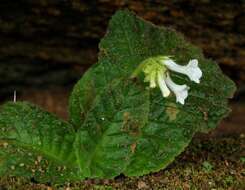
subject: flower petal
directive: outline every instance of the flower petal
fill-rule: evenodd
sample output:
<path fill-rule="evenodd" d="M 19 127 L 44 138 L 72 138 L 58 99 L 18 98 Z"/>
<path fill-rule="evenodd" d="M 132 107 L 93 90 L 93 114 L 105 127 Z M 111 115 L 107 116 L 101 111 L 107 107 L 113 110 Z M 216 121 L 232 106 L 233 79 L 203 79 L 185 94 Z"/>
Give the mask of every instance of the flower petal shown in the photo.
<path fill-rule="evenodd" d="M 158 84 L 162 93 L 163 97 L 168 97 L 170 95 L 170 91 L 167 86 L 164 79 L 164 73 L 159 71 L 157 75 L 157 78 Z"/>
<path fill-rule="evenodd" d="M 178 102 L 184 105 L 185 101 L 185 100 L 188 96 L 188 92 L 189 88 L 187 85 L 179 85 L 173 82 L 168 73 L 167 76 L 165 80 L 167 85 L 176 96 L 176 102 Z"/>
<path fill-rule="evenodd" d="M 154 72 L 150 73 L 150 88 L 155 88 L 156 86 L 156 71 L 152 71 Z"/>
<path fill-rule="evenodd" d="M 202 72 L 201 70 L 198 66 L 198 60 L 196 59 L 192 59 L 192 61 L 191 59 L 186 67 L 187 69 L 186 68 L 186 73 L 191 80 L 197 83 L 200 83 L 200 79 L 202 76 Z"/>
<path fill-rule="evenodd" d="M 197 59 L 193 59 L 189 61 L 189 63 L 185 66 L 179 65 L 175 63 L 172 59 L 168 58 L 169 59 L 161 60 L 162 64 L 166 65 L 167 68 L 173 71 L 187 75 L 189 78 L 191 80 L 197 83 L 200 83 L 200 79 L 202 76 L 202 72 L 200 68 L 198 66 L 198 61 Z"/>

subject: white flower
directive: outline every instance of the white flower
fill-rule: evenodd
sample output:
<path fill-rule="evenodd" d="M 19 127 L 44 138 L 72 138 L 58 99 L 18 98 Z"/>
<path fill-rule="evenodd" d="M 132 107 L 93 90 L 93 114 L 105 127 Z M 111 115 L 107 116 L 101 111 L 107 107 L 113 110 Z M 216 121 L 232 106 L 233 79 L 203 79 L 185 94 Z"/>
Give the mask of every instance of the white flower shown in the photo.
<path fill-rule="evenodd" d="M 171 89 L 169 90 L 173 91 L 176 96 L 176 102 L 178 102 L 182 104 L 186 103 L 185 102 L 185 98 L 186 99 L 188 95 L 188 91 L 190 88 L 186 85 L 179 85 L 173 82 L 169 75 L 170 74 L 167 74 L 166 81 L 165 79 L 167 86 Z"/>
<path fill-rule="evenodd" d="M 166 85 L 164 77 L 164 73 L 161 71 L 159 71 L 157 75 L 157 81 L 163 96 L 164 97 L 168 97 L 170 95 L 170 91 Z"/>
<path fill-rule="evenodd" d="M 202 76 L 202 72 L 200 68 L 198 66 L 198 61 L 197 59 L 193 59 L 189 61 L 189 63 L 185 66 L 179 65 L 174 62 L 170 57 L 166 56 L 159 56 L 155 57 L 152 57 L 145 60 L 140 65 L 133 74 L 133 77 L 137 75 L 139 71 L 143 71 L 145 75 L 145 77 L 144 81 L 150 83 L 150 88 L 156 88 L 158 85 L 162 93 L 163 97 L 167 97 L 171 94 L 170 90 L 175 94 L 176 98 L 176 102 L 183 104 L 185 103 L 185 100 L 188 96 L 188 91 L 190 88 L 186 85 L 185 84 L 181 85 L 176 84 L 170 77 L 169 71 L 173 71 L 187 75 L 190 79 L 191 80 L 197 83 L 200 83 L 200 79 Z"/>
<path fill-rule="evenodd" d="M 198 61 L 197 59 L 193 59 L 189 61 L 189 63 L 185 66 L 179 65 L 175 63 L 172 59 L 168 58 L 166 59 L 161 60 L 162 65 L 163 64 L 166 65 L 167 68 L 173 71 L 187 75 L 189 78 L 191 80 L 197 83 L 200 83 L 200 79 L 202 76 L 202 72 L 200 68 L 198 66 Z"/>

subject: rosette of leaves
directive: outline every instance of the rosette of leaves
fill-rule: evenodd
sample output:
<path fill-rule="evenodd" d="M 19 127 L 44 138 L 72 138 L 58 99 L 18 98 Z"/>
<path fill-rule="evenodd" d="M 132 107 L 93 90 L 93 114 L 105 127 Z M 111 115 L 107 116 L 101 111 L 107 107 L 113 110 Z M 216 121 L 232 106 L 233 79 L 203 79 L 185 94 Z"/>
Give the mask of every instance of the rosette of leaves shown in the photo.
<path fill-rule="evenodd" d="M 218 122 L 229 113 L 228 100 L 233 94 L 235 90 L 235 84 L 222 73 L 218 65 L 211 60 L 205 59 L 200 49 L 185 41 L 182 36 L 169 28 L 159 27 L 147 22 L 128 11 L 118 11 L 111 19 L 107 33 L 99 45 L 100 52 L 98 62 L 87 71 L 75 86 L 70 98 L 69 106 L 70 118 L 68 122 L 62 120 L 53 115 L 42 110 L 36 106 L 25 102 L 10 102 L 3 105 L 0 112 L 0 175 L 33 177 L 39 181 L 46 181 L 61 183 L 88 178 L 112 178 L 121 174 L 128 176 L 139 176 L 165 168 L 182 152 L 189 143 L 196 132 L 207 132 L 216 127 Z M 189 81 L 186 76 L 179 74 L 173 74 L 172 78 L 180 84 L 184 83 L 191 87 L 185 105 L 177 104 L 174 96 L 163 98 L 159 89 L 149 89 L 142 76 L 132 79 L 131 75 L 143 60 L 155 55 L 172 55 L 178 63 L 186 63 L 193 58 L 198 59 L 203 75 L 200 85 Z"/>

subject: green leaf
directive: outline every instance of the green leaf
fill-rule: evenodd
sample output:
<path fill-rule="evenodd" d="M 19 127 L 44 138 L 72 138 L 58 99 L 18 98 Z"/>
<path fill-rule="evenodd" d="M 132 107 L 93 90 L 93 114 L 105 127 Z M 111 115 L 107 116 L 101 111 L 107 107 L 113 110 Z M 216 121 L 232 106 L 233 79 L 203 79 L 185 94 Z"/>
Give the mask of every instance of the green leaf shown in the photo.
<path fill-rule="evenodd" d="M 48 113 L 43 111 L 38 108 L 27 103 L 8 103 L 1 107 L 0 122 L 0 174 L 19 176 L 34 177 L 40 181 L 52 181 L 61 182 L 78 179 L 82 177 L 76 164 L 76 157 L 73 151 L 73 146 L 75 135 L 72 126 L 60 120 Z"/>
<path fill-rule="evenodd" d="M 77 133 L 76 147 L 80 147 L 77 151 L 77 156 L 78 154 L 80 168 L 83 169 L 84 175 L 91 178 L 97 177 L 104 178 L 117 176 L 125 171 L 135 153 L 136 144 L 138 140 L 142 135 L 142 128 L 147 124 L 149 109 L 149 91 L 145 90 L 143 86 L 135 84 L 131 81 L 127 80 L 118 80 L 108 85 L 108 87 L 101 92 L 100 96 L 97 96 L 82 126 Z"/>
<path fill-rule="evenodd" d="M 118 11 L 113 17 L 109 25 L 108 33 L 102 40 L 100 44 L 100 50 L 99 63 L 94 66 L 86 72 L 84 76 L 75 87 L 70 100 L 70 112 L 71 120 L 78 128 L 82 123 L 86 115 L 96 96 L 99 96 L 100 90 L 106 87 L 109 83 L 117 78 L 123 77 L 128 78 L 144 59 L 152 56 L 161 55 L 172 55 L 177 62 L 181 64 L 185 64 L 191 59 L 195 58 L 199 60 L 199 65 L 203 72 L 203 77 L 200 84 L 195 84 L 182 75 L 176 74 L 172 74 L 173 79 L 178 83 L 184 83 L 191 87 L 190 95 L 186 104 L 185 109 L 189 109 L 193 112 L 199 112 L 203 118 L 204 126 L 203 130 L 207 130 L 215 127 L 219 120 L 229 112 L 227 105 L 227 98 L 231 98 L 235 90 L 235 86 L 233 82 L 223 74 L 217 64 L 210 60 L 204 58 L 200 49 L 185 41 L 183 37 L 171 29 L 155 26 L 139 18 L 130 12 L 126 11 Z M 170 100 L 175 104 L 174 97 Z M 162 101 L 168 101 L 167 99 Z"/>
<path fill-rule="evenodd" d="M 175 157 L 181 153 L 191 140 L 193 135 L 198 131 L 205 132 L 216 127 L 218 122 L 229 113 L 228 103 L 227 99 L 231 97 L 235 90 L 235 86 L 233 82 L 223 74 L 217 64 L 210 60 L 204 58 L 200 49 L 185 41 L 181 35 L 170 29 L 163 27 L 158 27 L 139 18 L 128 11 L 118 11 L 113 17 L 110 22 L 107 34 L 102 40 L 99 46 L 100 50 L 99 62 L 86 72 L 84 76 L 75 87 L 70 100 L 70 114 L 71 120 L 78 130 L 77 145 L 83 147 L 78 153 L 80 155 L 85 154 L 90 156 L 80 160 L 80 167 L 84 169 L 84 175 L 87 177 L 98 177 L 102 178 L 113 177 L 122 173 L 131 176 L 136 176 L 159 170 L 165 167 L 174 160 Z M 189 96 L 184 106 L 176 103 L 174 96 L 163 98 L 159 89 L 147 90 L 146 88 L 148 84 L 144 83 L 140 77 L 128 84 L 133 90 L 136 86 L 142 90 L 140 94 L 149 93 L 147 96 L 138 96 L 136 101 L 143 101 L 146 103 L 140 112 L 132 107 L 130 113 L 139 112 L 140 120 L 145 121 L 143 125 L 137 125 L 139 130 L 138 135 L 133 138 L 128 134 L 120 133 L 123 127 L 120 123 L 116 123 L 113 117 L 125 107 L 134 105 L 134 101 L 125 101 L 131 97 L 118 98 L 117 92 L 125 94 L 121 86 L 113 85 L 116 81 L 121 81 L 119 84 L 129 81 L 132 74 L 137 68 L 141 62 L 147 58 L 158 55 L 173 56 L 176 61 L 181 64 L 185 64 L 191 59 L 198 59 L 203 75 L 200 84 L 193 83 L 185 76 L 178 74 L 172 74 L 172 78 L 179 84 L 186 84 L 191 87 Z M 122 105 L 117 109 L 113 109 L 111 105 L 115 100 Z M 100 118 L 110 118 L 108 122 L 104 123 Z M 124 139 L 124 143 L 119 140 Z M 123 120 L 122 114 L 120 121 Z"/>

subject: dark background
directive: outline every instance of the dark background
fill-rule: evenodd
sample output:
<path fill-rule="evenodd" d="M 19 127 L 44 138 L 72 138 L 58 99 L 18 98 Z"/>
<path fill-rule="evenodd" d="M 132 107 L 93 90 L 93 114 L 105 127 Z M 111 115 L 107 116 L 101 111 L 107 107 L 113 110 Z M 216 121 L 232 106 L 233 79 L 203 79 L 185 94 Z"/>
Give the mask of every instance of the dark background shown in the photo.
<path fill-rule="evenodd" d="M 189 41 L 203 49 L 205 56 L 218 62 L 222 70 L 236 82 L 238 90 L 231 104 L 233 111 L 230 116 L 221 123 L 218 129 L 211 134 L 216 136 L 233 135 L 245 132 L 245 82 L 245 51 L 244 47 L 245 41 L 245 1 L 241 0 L 167 0 L 138 0 L 134 1 L 124 0 L 93 0 L 87 1 L 69 0 L 0 0 L 0 101 L 4 102 L 13 99 L 13 91 L 17 89 L 17 100 L 27 100 L 39 105 L 50 111 L 55 113 L 62 117 L 67 119 L 67 107 L 68 97 L 73 85 L 82 75 L 84 71 L 97 61 L 98 43 L 105 33 L 110 18 L 116 10 L 126 8 L 133 11 L 143 18 L 156 24 L 171 27 L 182 33 Z"/>

